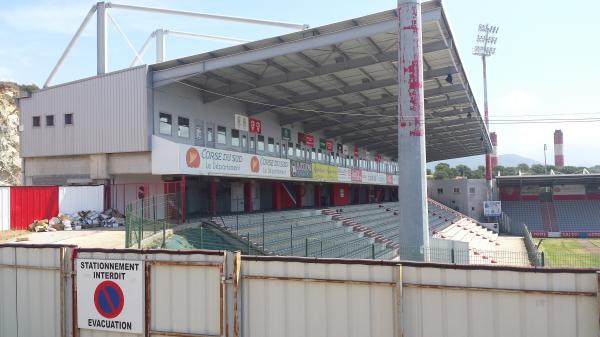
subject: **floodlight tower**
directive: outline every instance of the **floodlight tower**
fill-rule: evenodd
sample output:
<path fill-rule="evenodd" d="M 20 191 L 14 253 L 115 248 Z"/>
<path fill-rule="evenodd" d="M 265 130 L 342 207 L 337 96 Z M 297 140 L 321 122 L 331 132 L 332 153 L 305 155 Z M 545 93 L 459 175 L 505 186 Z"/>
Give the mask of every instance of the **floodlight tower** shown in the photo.
<path fill-rule="evenodd" d="M 476 44 L 473 50 L 473 55 L 481 56 L 483 67 L 484 98 L 484 123 L 489 133 L 489 115 L 488 110 L 487 87 L 487 80 L 486 57 L 489 57 L 495 54 L 496 49 L 494 46 L 497 41 L 496 35 L 499 29 L 499 26 L 491 26 L 488 24 L 479 24 L 478 33 Z M 491 199 L 492 183 L 492 176 L 493 166 L 490 153 L 487 153 L 485 157 L 486 163 L 486 177 L 488 188 L 488 199 Z"/>

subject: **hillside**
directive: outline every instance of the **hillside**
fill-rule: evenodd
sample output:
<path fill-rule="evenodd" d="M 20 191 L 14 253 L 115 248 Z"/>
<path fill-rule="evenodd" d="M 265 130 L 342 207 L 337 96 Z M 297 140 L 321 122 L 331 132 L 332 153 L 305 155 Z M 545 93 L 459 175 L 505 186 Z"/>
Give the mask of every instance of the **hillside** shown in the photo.
<path fill-rule="evenodd" d="M 5 185 L 20 184 L 21 161 L 19 155 L 19 136 L 18 132 L 19 120 L 19 114 L 16 108 L 15 100 L 20 90 L 19 86 L 12 83 L 0 82 L 0 185 Z"/>
<path fill-rule="evenodd" d="M 448 164 L 452 167 L 454 167 L 461 164 L 470 167 L 471 169 L 475 169 L 479 166 L 485 166 L 485 160 L 483 154 L 478 156 L 474 156 L 433 162 L 427 163 L 427 168 L 433 170 L 437 164 L 443 162 Z M 520 164 L 524 163 L 529 166 L 541 163 L 537 161 L 526 157 L 521 156 L 517 154 L 505 154 L 499 156 L 499 165 L 506 166 L 515 167 Z"/>

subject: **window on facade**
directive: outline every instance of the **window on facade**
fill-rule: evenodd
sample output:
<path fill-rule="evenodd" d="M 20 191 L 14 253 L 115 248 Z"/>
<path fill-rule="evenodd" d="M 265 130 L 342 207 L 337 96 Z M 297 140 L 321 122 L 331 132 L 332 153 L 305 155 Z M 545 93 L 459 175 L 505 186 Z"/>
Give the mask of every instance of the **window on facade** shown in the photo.
<path fill-rule="evenodd" d="M 196 126 L 195 129 L 195 139 L 199 141 L 201 141 L 203 138 L 203 131 L 201 126 Z"/>
<path fill-rule="evenodd" d="M 40 116 L 33 116 L 32 121 L 33 128 L 34 127 L 39 127 L 40 125 Z"/>
<path fill-rule="evenodd" d="M 67 125 L 73 125 L 73 114 L 71 113 L 66 113 L 68 114 L 64 114 L 64 124 Z"/>
<path fill-rule="evenodd" d="M 239 147 L 240 145 L 240 137 L 239 130 L 233 129 L 231 131 L 231 144 L 232 146 Z"/>
<path fill-rule="evenodd" d="M 213 128 L 209 127 L 208 129 L 207 127 L 207 142 L 211 143 L 214 142 L 214 137 Z"/>
<path fill-rule="evenodd" d="M 456 188 L 453 188 L 453 192 L 456 193 L 460 193 L 460 189 L 458 187 L 454 187 Z"/>
<path fill-rule="evenodd" d="M 227 133 L 226 135 L 227 130 L 226 127 L 222 126 L 217 126 L 217 143 L 222 144 L 227 144 Z"/>
<path fill-rule="evenodd" d="M 275 145 L 274 138 L 270 137 L 268 137 L 268 152 L 275 152 Z"/>
<path fill-rule="evenodd" d="M 160 134 L 169 135 L 169 137 L 172 133 L 172 117 L 170 114 L 164 113 L 160 113 L 159 116 L 159 132 Z"/>
<path fill-rule="evenodd" d="M 54 115 L 47 115 L 46 118 L 46 126 L 54 126 Z"/>
<path fill-rule="evenodd" d="M 443 188 L 438 188 L 437 191 L 438 194 L 443 194 Z"/>
<path fill-rule="evenodd" d="M 264 136 L 262 135 L 258 135 L 257 138 L 258 139 L 257 146 L 258 151 L 265 151 L 265 145 Z"/>
<path fill-rule="evenodd" d="M 296 147 L 295 156 L 297 157 L 301 157 L 301 146 L 298 142 L 296 145 Z"/>
<path fill-rule="evenodd" d="M 476 193 L 475 188 L 476 187 L 470 187 L 469 189 L 469 193 L 471 194 L 475 194 Z"/>
<path fill-rule="evenodd" d="M 250 137 L 250 141 L 249 146 L 252 151 L 254 151 L 255 147 L 255 141 L 254 137 Z"/>
<path fill-rule="evenodd" d="M 242 135 L 242 148 L 245 149 L 246 149 L 247 145 L 247 137 L 246 135 Z"/>
<path fill-rule="evenodd" d="M 187 118 L 182 117 L 178 117 L 178 136 L 184 138 L 189 138 L 189 119 Z"/>
<path fill-rule="evenodd" d="M 311 155 L 310 159 L 311 161 L 316 160 L 316 149 L 313 148 L 311 151 Z"/>
<path fill-rule="evenodd" d="M 475 207 L 471 207 L 471 210 L 474 211 L 475 211 Z"/>
<path fill-rule="evenodd" d="M 279 156 L 281 156 L 280 145 L 280 144 L 278 141 L 275 146 L 275 153 Z"/>
<path fill-rule="evenodd" d="M 322 150 L 320 149 L 318 149 L 317 155 L 317 159 L 318 161 L 322 161 Z"/>

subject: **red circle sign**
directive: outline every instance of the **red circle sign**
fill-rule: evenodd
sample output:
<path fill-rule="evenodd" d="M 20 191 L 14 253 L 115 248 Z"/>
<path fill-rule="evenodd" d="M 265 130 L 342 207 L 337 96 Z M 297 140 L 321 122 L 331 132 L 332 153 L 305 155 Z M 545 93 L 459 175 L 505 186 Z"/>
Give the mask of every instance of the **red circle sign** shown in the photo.
<path fill-rule="evenodd" d="M 97 312 L 104 317 L 110 319 L 117 317 L 122 311 L 124 304 L 124 298 L 122 290 L 116 282 L 108 281 L 102 281 L 97 287 L 94 294 L 94 301 Z"/>

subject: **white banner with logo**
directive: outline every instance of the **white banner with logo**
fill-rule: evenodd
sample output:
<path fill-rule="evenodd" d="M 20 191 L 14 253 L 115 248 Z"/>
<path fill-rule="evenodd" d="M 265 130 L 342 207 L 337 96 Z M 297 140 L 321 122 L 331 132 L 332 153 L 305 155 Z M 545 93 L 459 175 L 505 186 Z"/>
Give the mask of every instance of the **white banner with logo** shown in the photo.
<path fill-rule="evenodd" d="M 484 201 L 484 216 L 501 216 L 502 212 L 501 203 L 501 201 Z"/>
<path fill-rule="evenodd" d="M 178 174 L 183 173 L 201 175 L 230 175 L 254 177 L 290 178 L 290 160 L 224 150 L 200 147 L 172 142 L 153 135 L 152 168 L 153 174 Z"/>
<path fill-rule="evenodd" d="M 384 173 L 367 171 L 363 171 L 362 174 L 362 181 L 363 183 L 376 184 L 383 184 L 383 185 L 387 184 L 387 175 Z"/>
<path fill-rule="evenodd" d="M 338 172 L 338 181 L 341 182 L 352 182 L 351 175 L 351 169 L 349 168 L 339 167 L 337 168 Z"/>

